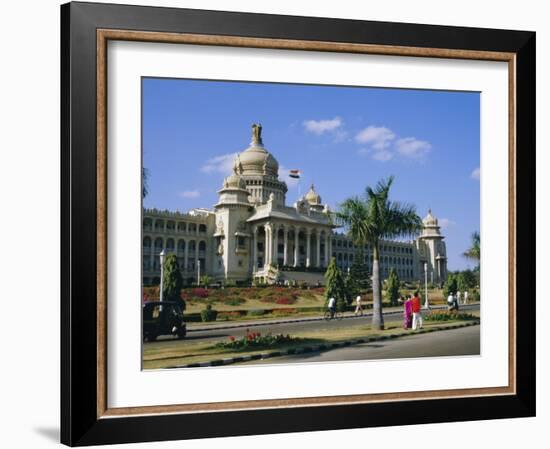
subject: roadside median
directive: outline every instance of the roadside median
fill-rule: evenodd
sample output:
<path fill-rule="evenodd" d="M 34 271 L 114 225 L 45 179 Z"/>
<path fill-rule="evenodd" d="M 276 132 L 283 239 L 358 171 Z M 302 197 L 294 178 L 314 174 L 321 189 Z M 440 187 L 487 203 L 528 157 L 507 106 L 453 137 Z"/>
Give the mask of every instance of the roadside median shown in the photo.
<path fill-rule="evenodd" d="M 207 354 L 206 350 L 201 354 L 199 349 L 184 353 L 149 354 L 144 357 L 144 369 L 168 369 L 206 367 L 216 367 L 251 361 L 291 355 L 326 351 L 361 344 L 394 339 L 415 335 L 461 328 L 471 326 L 479 325 L 479 319 L 465 322 L 435 323 L 425 323 L 424 328 L 416 331 L 405 330 L 398 327 L 388 329 L 381 334 L 368 330 L 363 330 L 363 335 L 354 336 L 351 330 L 348 337 L 341 338 L 336 334 L 332 335 L 328 333 L 303 335 L 297 343 L 283 347 L 265 348 L 256 350 L 234 351 L 225 353 Z"/>

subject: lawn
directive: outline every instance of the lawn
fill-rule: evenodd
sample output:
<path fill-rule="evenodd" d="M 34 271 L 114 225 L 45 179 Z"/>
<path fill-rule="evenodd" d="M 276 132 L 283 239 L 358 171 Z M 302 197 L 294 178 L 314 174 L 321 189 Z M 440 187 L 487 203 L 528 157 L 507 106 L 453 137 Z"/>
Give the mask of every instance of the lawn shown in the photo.
<path fill-rule="evenodd" d="M 306 332 L 299 332 L 292 334 L 293 341 L 270 347 L 248 348 L 237 350 L 217 347 L 215 342 L 194 342 L 190 340 L 151 343 L 144 346 L 143 369 L 157 369 L 233 357 L 285 350 L 293 348 L 347 341 L 360 338 L 382 336 L 402 336 L 408 334 L 414 334 L 414 331 L 404 329 L 396 324 L 391 324 L 383 331 L 373 331 L 369 325 L 348 328 L 330 329 L 324 329 Z M 444 322 L 424 322 L 424 329 L 437 329 L 445 326 L 461 324 L 465 321 L 448 321 Z"/>

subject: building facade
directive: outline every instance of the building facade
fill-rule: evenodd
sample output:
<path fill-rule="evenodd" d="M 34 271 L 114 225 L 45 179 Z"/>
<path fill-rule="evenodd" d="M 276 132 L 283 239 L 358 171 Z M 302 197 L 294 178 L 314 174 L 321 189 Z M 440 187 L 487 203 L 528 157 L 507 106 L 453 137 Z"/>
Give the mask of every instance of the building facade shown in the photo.
<path fill-rule="evenodd" d="M 160 252 L 175 253 L 184 278 L 187 284 L 195 283 L 205 273 L 217 282 L 247 283 L 254 279 L 269 282 L 291 280 L 314 283 L 323 282 L 323 274 L 332 256 L 343 270 L 350 268 L 356 257 L 362 254 L 368 268 L 372 270 L 372 248 L 368 245 L 360 249 L 344 234 L 339 232 L 331 217 L 331 212 L 312 185 L 309 191 L 291 206 L 286 205 L 287 184 L 279 179 L 279 163 L 263 145 L 260 125 L 252 125 L 252 140 L 249 147 L 235 157 L 232 175 L 225 178 L 218 194 L 218 201 L 212 209 L 194 209 L 188 213 L 143 209 L 143 281 L 145 285 L 158 284 L 160 280 Z M 423 222 L 422 234 L 413 241 L 383 241 L 380 245 L 380 266 L 382 278 L 386 278 L 391 268 L 396 268 L 400 279 L 410 281 L 423 280 L 427 269 L 429 281 L 438 283 L 445 280 L 447 271 L 445 242 L 436 218 L 429 211 Z"/>

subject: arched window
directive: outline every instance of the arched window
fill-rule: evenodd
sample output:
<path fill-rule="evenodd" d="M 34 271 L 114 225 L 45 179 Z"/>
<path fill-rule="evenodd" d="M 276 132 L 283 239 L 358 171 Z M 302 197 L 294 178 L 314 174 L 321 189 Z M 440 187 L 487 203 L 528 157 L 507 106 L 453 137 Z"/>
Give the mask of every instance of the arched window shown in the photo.
<path fill-rule="evenodd" d="M 166 242 L 166 250 L 172 252 L 173 252 L 175 248 L 175 244 L 173 239 L 172 238 L 168 238 Z"/>
<path fill-rule="evenodd" d="M 206 225 L 204 224 L 200 224 L 199 227 L 199 233 L 206 233 L 207 229 Z"/>
<path fill-rule="evenodd" d="M 177 250 L 177 251 L 183 253 L 185 250 L 185 240 L 181 239 L 179 241 L 178 239 Z"/>
<path fill-rule="evenodd" d="M 143 238 L 143 248 L 146 249 L 150 249 L 151 247 L 151 238 L 147 236 Z"/>
<path fill-rule="evenodd" d="M 199 251 L 205 251 L 206 249 L 206 242 L 204 241 L 200 241 L 199 244 Z"/>
<path fill-rule="evenodd" d="M 155 252 L 160 252 L 163 248 L 163 239 L 159 237 L 155 239 L 154 244 L 154 248 Z"/>

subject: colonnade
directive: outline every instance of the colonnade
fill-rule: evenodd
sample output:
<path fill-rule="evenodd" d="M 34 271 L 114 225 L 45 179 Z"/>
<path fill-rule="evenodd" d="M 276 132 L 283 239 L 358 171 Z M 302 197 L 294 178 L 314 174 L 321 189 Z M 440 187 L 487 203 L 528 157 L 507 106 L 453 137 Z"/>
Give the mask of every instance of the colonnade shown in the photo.
<path fill-rule="evenodd" d="M 267 223 L 253 227 L 252 255 L 254 271 L 262 267 L 258 264 L 260 253 L 258 249 L 258 243 L 262 240 L 264 244 L 262 253 L 263 267 L 280 264 L 279 255 L 279 245 L 283 244 L 282 265 L 297 267 L 302 266 L 319 268 L 326 267 L 330 259 L 331 249 L 331 234 L 329 228 L 319 227 L 299 227 L 279 225 L 272 223 Z M 301 243 L 305 246 L 303 257 L 301 257 L 300 251 Z"/>

